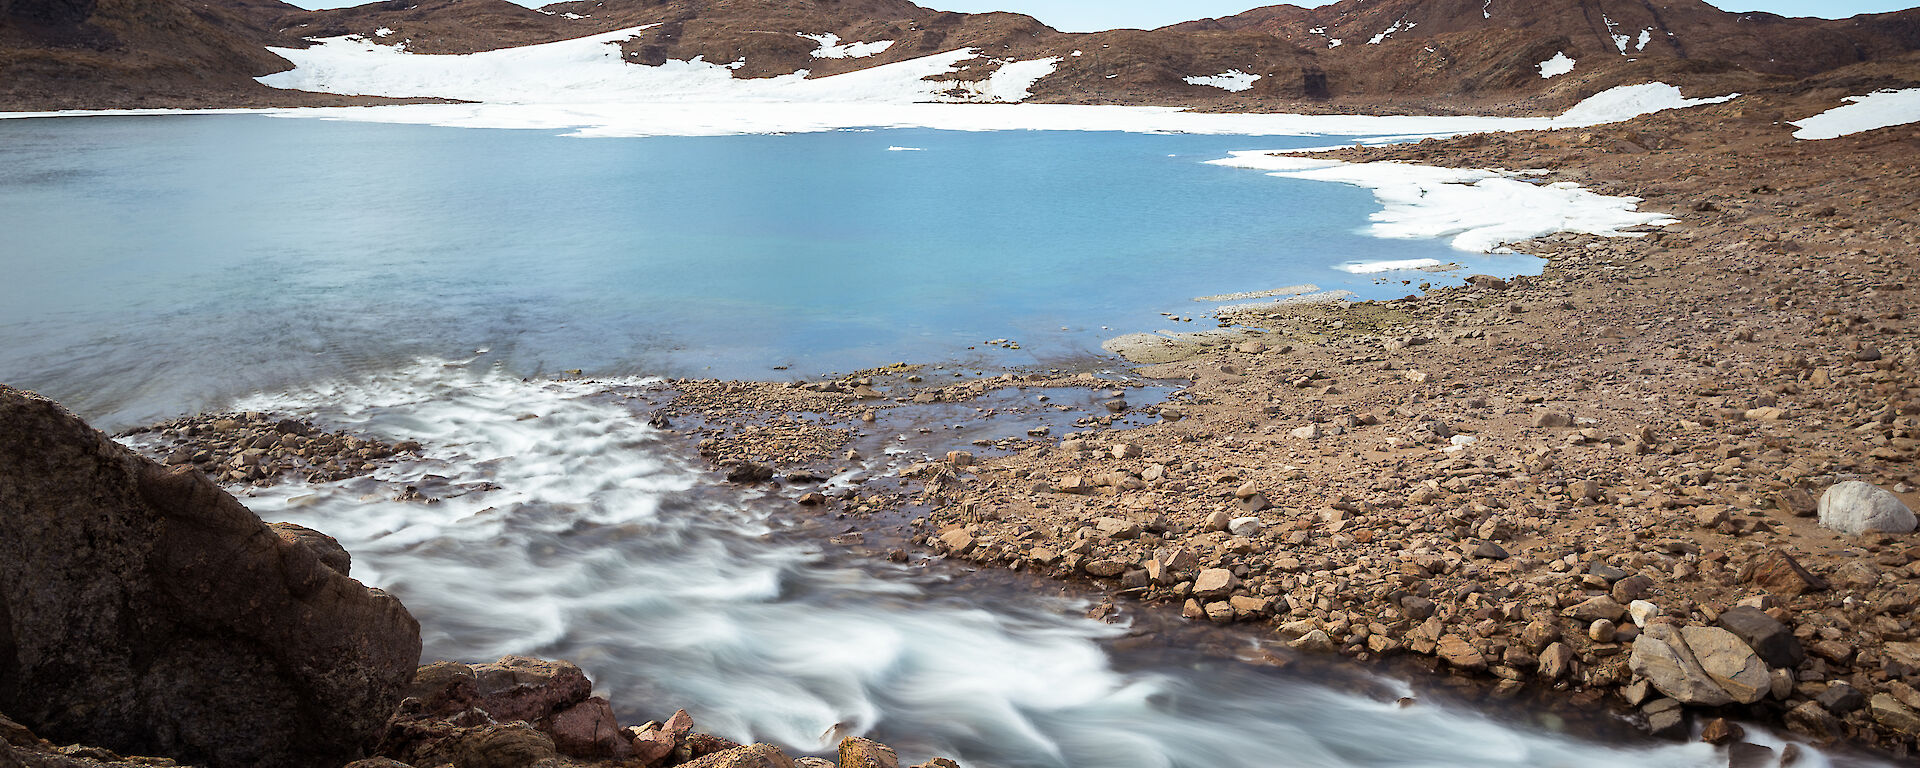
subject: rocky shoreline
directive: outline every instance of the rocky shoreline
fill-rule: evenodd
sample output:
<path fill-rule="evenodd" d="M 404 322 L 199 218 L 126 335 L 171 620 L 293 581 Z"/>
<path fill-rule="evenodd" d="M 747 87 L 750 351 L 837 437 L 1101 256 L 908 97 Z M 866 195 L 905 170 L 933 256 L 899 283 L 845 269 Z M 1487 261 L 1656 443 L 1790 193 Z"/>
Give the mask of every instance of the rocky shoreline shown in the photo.
<path fill-rule="evenodd" d="M 1817 743 L 1869 747 L 1904 760 L 1920 738 L 1920 542 L 1912 533 L 1920 448 L 1920 363 L 1905 276 L 1920 273 L 1919 179 L 1911 172 L 1920 133 L 1904 126 L 1818 143 L 1793 141 L 1782 122 L 1823 110 L 1838 85 L 1813 81 L 1793 89 L 1582 132 L 1481 136 L 1333 153 L 1346 161 L 1553 169 L 1543 178 L 1641 198 L 1682 223 L 1634 240 L 1559 234 L 1514 246 L 1550 262 L 1540 277 L 1484 278 L 1395 301 L 1291 306 L 1219 318 L 1238 331 L 1196 338 L 1140 373 L 1187 385 L 1167 403 L 1130 404 L 1130 386 L 1079 372 L 1015 373 L 936 387 L 909 366 L 801 383 L 677 381 L 655 424 L 679 432 L 734 483 L 778 483 L 802 514 L 835 519 L 947 558 L 1072 581 L 1113 600 L 1177 607 L 1188 619 L 1287 644 L 1300 653 L 1412 662 L 1503 696 L 1541 695 L 1627 714 L 1655 734 L 1724 744 L 1738 765 L 1790 757 L 1742 740 L 1736 720 L 1781 725 Z M 377 615 L 397 634 L 351 640 L 380 653 L 385 682 L 356 693 L 347 734 L 378 755 L 356 768 L 450 765 L 831 766 L 694 733 L 687 714 L 626 728 L 573 665 L 512 657 L 487 664 L 433 664 L 396 679 L 407 622 L 382 613 L 391 598 L 346 578 L 350 560 L 320 532 L 263 525 L 209 482 L 339 481 L 420 452 L 420 446 L 326 432 L 296 418 L 243 412 L 156 424 L 141 438 L 162 462 L 142 465 L 83 434 L 71 442 L 118 478 L 107 484 L 154 518 L 113 518 L 132 552 L 151 523 L 163 556 L 203 565 L 218 546 L 165 534 L 181 520 L 216 519 L 295 605 L 323 593 Z M 1011 436 L 960 442 L 852 486 L 830 487 L 894 407 L 984 404 L 1010 391 L 1025 403 L 1004 413 L 1033 425 Z M 123 758 L 111 751 L 150 745 L 110 734 L 61 748 L 34 735 L 85 736 L 44 713 L 20 713 L 17 693 L 0 684 L 0 709 L 30 725 L 0 719 L 0 766 L 173 765 L 170 758 Z M 184 736 L 156 747 L 209 766 L 246 762 L 220 750 L 259 747 Z M 884 746 L 849 738 L 838 765 L 898 766 Z M 41 609 L 12 594 L 0 601 L 1 631 L 23 626 Z M 1087 412 L 1056 411 L 1032 388 L 1084 390 Z M 184 581 L 162 594 L 221 594 Z M 11 480 L 0 499 L 42 492 Z M 237 610 L 220 619 L 252 627 Z"/>
<path fill-rule="evenodd" d="M 1143 375 L 1190 382 L 1149 428 L 1034 434 L 986 457 L 967 445 L 907 469 L 918 545 L 945 556 L 1075 581 L 1119 599 L 1178 604 L 1191 620 L 1240 625 L 1310 652 L 1425 659 L 1439 672 L 1487 682 L 1497 696 L 1551 689 L 1578 706 L 1607 705 L 1663 736 L 1704 739 L 1752 756 L 1733 719 L 1781 725 L 1817 743 L 1868 746 L 1905 758 L 1920 735 L 1920 588 L 1920 541 L 1911 536 L 1920 432 L 1919 364 L 1903 275 L 1916 274 L 1915 179 L 1902 170 L 1920 138 L 1909 126 L 1816 143 L 1794 141 L 1782 121 L 1817 112 L 1832 89 L 1814 80 L 1796 88 L 1590 131 L 1487 136 L 1333 153 L 1344 160 L 1553 170 L 1542 182 L 1573 181 L 1603 193 L 1641 196 L 1682 223 L 1634 240 L 1559 234 L 1514 246 L 1550 261 L 1541 277 L 1483 278 L 1402 300 L 1298 306 L 1222 318 L 1243 330 L 1200 340 Z M 797 478 L 799 496 L 830 454 L 760 451 L 752 439 L 727 443 L 727 462 L 768 462 L 739 481 Z M 731 419 L 833 411 L 761 396 L 701 405 Z M 843 380 L 863 400 L 926 401 L 921 388 Z M 857 495 L 834 513 L 876 519 L 873 500 Z"/>

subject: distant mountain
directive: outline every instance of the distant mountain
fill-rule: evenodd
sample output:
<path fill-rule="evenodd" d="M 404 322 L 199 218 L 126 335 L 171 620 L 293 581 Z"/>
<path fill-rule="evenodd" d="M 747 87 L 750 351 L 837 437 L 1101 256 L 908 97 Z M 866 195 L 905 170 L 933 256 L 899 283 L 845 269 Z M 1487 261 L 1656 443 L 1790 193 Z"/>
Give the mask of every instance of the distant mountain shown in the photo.
<path fill-rule="evenodd" d="M 804 70 L 816 78 L 963 48 L 979 51 L 951 80 L 985 79 L 1007 62 L 1057 58 L 1055 71 L 1032 86 L 1032 101 L 1073 103 L 1164 104 L 1220 109 L 1331 111 L 1519 112 L 1556 110 L 1608 86 L 1658 79 L 1722 93 L 1920 49 L 1920 9 L 1833 21 L 1723 12 L 1697 0 L 1349 0 L 1313 9 L 1281 5 L 1159 29 L 1065 34 L 1022 14 L 941 12 L 898 0 L 572 0 L 532 10 L 501 0 L 391 0 L 345 9 L 306 11 L 276 0 L 0 0 L 0 101 L 42 105 L 53 95 L 98 106 L 197 99 L 241 103 L 262 98 L 252 78 L 289 66 L 264 47 L 305 47 L 310 39 L 350 35 L 424 54 L 463 53 L 547 42 L 645 26 L 623 49 L 627 61 L 642 65 L 697 58 L 733 65 L 735 77 L 772 77 Z"/>
<path fill-rule="evenodd" d="M 1470 45 L 1474 38 L 1520 31 L 1530 40 L 1564 40 L 1572 55 L 1632 58 L 1669 58 L 1727 63 L 1757 72 L 1800 77 L 1920 48 L 1920 9 L 1834 20 L 1784 17 L 1768 13 L 1730 13 L 1698 0 L 1347 0 L 1309 10 L 1287 5 L 1264 7 L 1234 16 L 1168 26 L 1167 31 L 1257 30 L 1309 47 L 1364 57 L 1367 46 L 1445 43 Z"/>

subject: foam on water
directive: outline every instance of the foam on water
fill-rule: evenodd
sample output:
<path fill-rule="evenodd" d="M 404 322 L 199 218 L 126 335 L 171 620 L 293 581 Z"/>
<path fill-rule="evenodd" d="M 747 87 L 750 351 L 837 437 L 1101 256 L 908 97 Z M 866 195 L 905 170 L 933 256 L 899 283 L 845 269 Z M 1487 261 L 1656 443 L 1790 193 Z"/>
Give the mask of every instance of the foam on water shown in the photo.
<path fill-rule="evenodd" d="M 835 559 L 801 537 L 784 537 L 765 492 L 715 484 L 628 400 L 642 381 L 588 382 L 529 381 L 467 365 L 430 362 L 383 376 L 250 400 L 242 408 L 309 413 L 328 425 L 424 443 L 426 458 L 343 484 L 277 486 L 245 500 L 266 519 L 291 521 L 329 532 L 353 553 L 356 577 L 397 593 L 422 622 L 427 657 L 478 660 L 514 653 L 569 658 L 582 664 L 630 721 L 690 708 L 703 730 L 819 752 L 843 735 L 870 734 L 899 745 L 912 760 L 943 753 L 972 766 L 1587 766 L 1602 763 L 1666 766 L 1725 765 L 1708 745 L 1604 746 L 1506 723 L 1464 708 L 1428 705 L 1410 707 L 1200 655 L 1134 668 L 1116 662 L 1100 642 L 1124 630 L 1080 617 L 1083 602 L 1003 591 L 984 594 L 904 566 Z M 389 500 L 403 483 L 433 489 L 435 504 Z"/>

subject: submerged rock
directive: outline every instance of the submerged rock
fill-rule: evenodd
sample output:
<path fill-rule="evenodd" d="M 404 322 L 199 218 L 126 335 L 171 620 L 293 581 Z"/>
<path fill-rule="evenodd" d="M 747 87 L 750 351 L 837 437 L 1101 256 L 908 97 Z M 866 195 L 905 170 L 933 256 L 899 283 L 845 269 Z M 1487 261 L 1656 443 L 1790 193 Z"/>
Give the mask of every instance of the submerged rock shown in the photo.
<path fill-rule="evenodd" d="M 131 754 L 163 755 L 211 766 L 273 766 L 333 768 L 365 755 L 410 679 L 420 652 L 419 626 L 396 599 L 346 577 L 341 559 L 279 534 L 190 466 L 169 469 L 117 444 L 50 400 L 0 386 L 0 632 L 0 709 L 51 740 L 96 745 Z"/>

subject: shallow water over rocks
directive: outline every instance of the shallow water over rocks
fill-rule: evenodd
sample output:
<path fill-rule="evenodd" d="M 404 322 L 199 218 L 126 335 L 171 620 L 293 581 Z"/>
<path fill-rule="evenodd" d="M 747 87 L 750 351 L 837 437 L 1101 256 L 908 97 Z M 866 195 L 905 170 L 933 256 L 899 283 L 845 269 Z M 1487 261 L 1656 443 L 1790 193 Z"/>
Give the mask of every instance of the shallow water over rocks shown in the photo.
<path fill-rule="evenodd" d="M 325 529 L 353 551 L 357 577 L 389 587 L 421 618 L 429 658 L 484 659 L 511 652 L 575 659 L 635 722 L 685 707 L 697 713 L 701 727 L 732 738 L 771 740 L 798 752 L 825 752 L 842 735 L 871 735 L 915 757 L 950 755 L 971 766 L 1582 766 L 1618 762 L 1656 766 L 1725 766 L 1726 755 L 1705 744 L 1601 743 L 1541 726 L 1556 720 L 1468 704 L 1350 667 L 1330 678 L 1305 663 L 1283 671 L 1247 665 L 1175 643 L 1121 641 L 1133 630 L 1085 618 L 1087 600 L 1049 596 L 1012 576 L 974 575 L 923 561 L 893 564 L 818 543 L 843 524 L 790 518 L 792 503 L 761 489 L 718 484 L 670 435 L 647 426 L 646 387 L 636 382 L 527 382 L 495 372 L 427 364 L 379 378 L 244 402 L 241 407 L 313 414 L 325 423 L 424 442 L 427 458 L 342 484 L 261 489 L 246 500 L 264 516 Z M 433 483 L 437 503 L 393 501 L 399 486 Z"/>

